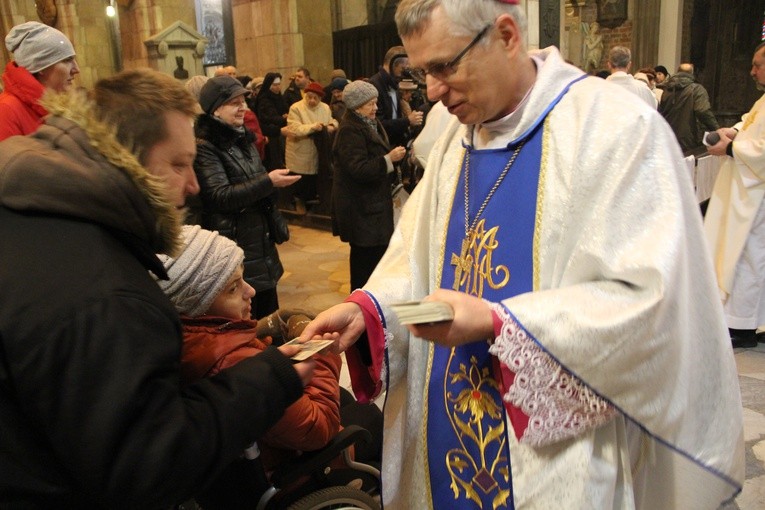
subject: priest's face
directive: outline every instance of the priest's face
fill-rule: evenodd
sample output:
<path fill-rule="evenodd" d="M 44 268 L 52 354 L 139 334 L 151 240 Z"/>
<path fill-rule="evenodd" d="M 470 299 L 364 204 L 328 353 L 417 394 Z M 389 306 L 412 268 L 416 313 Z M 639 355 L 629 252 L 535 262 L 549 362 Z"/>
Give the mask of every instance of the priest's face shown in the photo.
<path fill-rule="evenodd" d="M 752 63 L 752 68 L 750 73 L 757 86 L 758 90 L 765 91 L 765 46 L 755 53 Z"/>
<path fill-rule="evenodd" d="M 441 7 L 436 7 L 423 30 L 402 39 L 408 55 L 410 66 L 416 70 L 424 70 L 428 96 L 431 101 L 440 101 L 464 124 L 476 124 L 500 118 L 514 110 L 513 100 L 506 91 L 516 89 L 520 80 L 514 62 L 518 57 L 522 48 L 519 44 L 520 32 L 510 16 L 504 14 L 478 34 L 455 36 L 453 25 Z M 509 27 L 517 32 L 509 39 L 504 35 Z"/>

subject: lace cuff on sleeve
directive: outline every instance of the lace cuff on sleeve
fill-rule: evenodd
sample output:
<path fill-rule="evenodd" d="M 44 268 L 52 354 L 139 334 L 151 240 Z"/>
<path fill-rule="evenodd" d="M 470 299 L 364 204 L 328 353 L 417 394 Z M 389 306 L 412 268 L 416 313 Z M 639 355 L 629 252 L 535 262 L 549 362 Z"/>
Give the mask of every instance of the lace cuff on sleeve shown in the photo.
<path fill-rule="evenodd" d="M 617 412 L 615 408 L 569 372 L 540 347 L 531 336 L 501 304 L 490 303 L 492 309 L 502 321 L 501 329 L 490 349 L 490 353 L 497 357 L 501 363 L 504 392 L 503 399 L 519 442 L 535 446 L 544 446 L 577 436 L 588 430 L 596 428 L 611 420 Z"/>

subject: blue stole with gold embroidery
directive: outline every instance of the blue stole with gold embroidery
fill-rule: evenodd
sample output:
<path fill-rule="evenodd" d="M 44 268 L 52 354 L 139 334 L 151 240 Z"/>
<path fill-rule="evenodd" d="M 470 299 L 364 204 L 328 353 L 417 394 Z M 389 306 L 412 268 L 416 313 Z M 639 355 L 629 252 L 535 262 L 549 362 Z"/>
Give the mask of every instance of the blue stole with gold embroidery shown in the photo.
<path fill-rule="evenodd" d="M 443 261 L 441 287 L 461 291 L 492 301 L 498 301 L 533 290 L 533 248 L 542 151 L 543 121 L 571 84 L 548 107 L 529 130 L 505 148 L 480 150 L 467 146 L 447 231 L 445 257 Z M 488 352 L 488 338 L 453 349 L 435 345 L 428 384 L 426 416 L 427 430 L 428 465 L 433 508 L 481 508 L 485 509 L 514 508 L 508 436 L 499 386 L 492 369 L 492 357 Z M 481 206 L 519 144 L 524 144 L 512 166 L 488 203 L 470 235 L 466 236 L 464 211 L 465 167 L 469 159 L 468 221 L 472 224 Z"/>

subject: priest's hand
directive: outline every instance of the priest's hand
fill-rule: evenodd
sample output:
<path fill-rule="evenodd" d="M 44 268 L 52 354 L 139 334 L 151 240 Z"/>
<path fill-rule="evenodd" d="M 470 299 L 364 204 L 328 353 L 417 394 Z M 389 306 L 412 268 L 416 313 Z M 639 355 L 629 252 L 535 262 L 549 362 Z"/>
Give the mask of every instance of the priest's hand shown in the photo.
<path fill-rule="evenodd" d="M 360 307 L 354 303 L 341 303 L 317 315 L 315 319 L 306 326 L 299 338 L 303 341 L 320 337 L 328 338 L 328 334 L 335 340 L 334 349 L 336 353 L 343 352 L 355 343 L 366 329 L 364 318 Z"/>
<path fill-rule="evenodd" d="M 448 347 L 452 347 L 477 341 L 482 341 L 494 337 L 494 329 L 492 313 L 488 305 L 481 299 L 465 293 L 443 289 L 438 289 L 422 301 L 428 301 L 432 300 L 446 302 L 454 309 L 454 319 L 450 321 L 412 325 L 406 326 L 414 335 Z"/>

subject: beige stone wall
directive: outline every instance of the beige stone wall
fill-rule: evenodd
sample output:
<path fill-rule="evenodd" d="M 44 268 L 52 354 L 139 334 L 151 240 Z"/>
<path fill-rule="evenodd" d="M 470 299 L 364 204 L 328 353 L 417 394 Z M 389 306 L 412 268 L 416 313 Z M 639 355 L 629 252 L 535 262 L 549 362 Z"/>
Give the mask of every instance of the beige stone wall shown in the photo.
<path fill-rule="evenodd" d="M 337 10 L 337 22 L 335 28 L 337 30 L 346 29 L 369 24 L 369 16 L 367 10 L 367 0 L 335 0 L 335 7 Z"/>
<path fill-rule="evenodd" d="M 104 2 L 90 0 L 55 0 L 59 16 L 54 26 L 69 37 L 75 48 L 81 73 L 76 81 L 78 85 L 88 88 L 99 79 L 114 74 L 116 66 L 110 25 L 111 21 L 106 15 Z M 143 41 L 177 20 L 181 20 L 195 28 L 196 24 L 194 0 L 134 0 L 120 2 L 119 15 L 123 68 L 145 67 L 149 65 L 146 50 Z M 26 21 L 39 21 L 33 0 L 0 0 L 0 27 L 3 39 L 11 27 Z M 3 44 L 0 58 L 3 68 L 10 58 Z"/>
<path fill-rule="evenodd" d="M 313 77 L 323 83 L 327 82 L 333 67 L 332 44 L 332 25 L 330 0 L 233 0 L 232 11 L 238 72 L 252 76 L 262 75 L 270 71 L 277 71 L 288 77 L 299 66 L 306 66 L 311 72 Z"/>
<path fill-rule="evenodd" d="M 130 69 L 150 66 L 146 47 L 144 41 L 160 32 L 176 21 L 182 21 L 196 29 L 195 0 L 133 0 L 128 7 L 120 7 L 120 27 L 122 51 L 123 69 Z"/>

